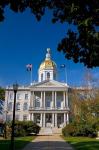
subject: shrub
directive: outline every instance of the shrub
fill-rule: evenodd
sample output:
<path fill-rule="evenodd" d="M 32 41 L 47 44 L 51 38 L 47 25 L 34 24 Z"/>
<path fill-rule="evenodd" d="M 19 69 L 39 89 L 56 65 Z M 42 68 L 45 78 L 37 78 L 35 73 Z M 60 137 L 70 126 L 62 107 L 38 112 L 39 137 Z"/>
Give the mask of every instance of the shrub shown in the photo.
<path fill-rule="evenodd" d="M 23 136 L 21 137 L 26 136 L 26 131 L 23 129 L 19 130 L 18 127 L 15 131 L 15 135 L 16 137 Z"/>
<path fill-rule="evenodd" d="M 14 132 L 15 136 L 24 136 L 28 135 L 32 133 L 36 135 L 37 134 L 39 133 L 40 127 L 36 124 L 31 121 L 15 121 L 15 131 Z M 12 124 L 10 123 L 9 123 L 9 127 L 10 129 Z"/>
<path fill-rule="evenodd" d="M 78 122 L 80 123 L 76 122 L 73 122 L 65 126 L 62 130 L 62 134 L 65 136 L 85 136 L 92 137 L 96 137 L 97 133 L 97 128 L 98 128 L 97 124 L 99 124 L 97 122 L 93 123 L 93 122 L 89 124 L 88 122 Z"/>
<path fill-rule="evenodd" d="M 62 134 L 65 136 L 73 136 L 73 134 L 74 134 L 76 129 L 74 128 L 76 127 L 71 124 L 73 123 L 66 125 L 62 130 Z"/>

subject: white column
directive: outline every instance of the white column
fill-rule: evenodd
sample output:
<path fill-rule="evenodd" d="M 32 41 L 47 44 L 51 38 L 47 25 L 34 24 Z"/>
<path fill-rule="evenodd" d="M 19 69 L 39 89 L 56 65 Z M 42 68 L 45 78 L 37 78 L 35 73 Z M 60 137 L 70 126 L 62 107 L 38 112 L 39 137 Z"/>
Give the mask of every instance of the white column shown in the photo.
<path fill-rule="evenodd" d="M 43 105 L 43 92 L 41 90 L 41 104 L 40 106 L 42 109 Z"/>
<path fill-rule="evenodd" d="M 54 91 L 52 91 L 52 108 L 54 108 Z"/>
<path fill-rule="evenodd" d="M 66 113 L 64 113 L 64 127 L 66 124 Z"/>
<path fill-rule="evenodd" d="M 67 117 L 66 115 L 67 120 L 67 124 L 69 124 L 69 114 L 67 112 Z"/>
<path fill-rule="evenodd" d="M 57 108 L 57 94 L 55 90 L 55 108 Z"/>
<path fill-rule="evenodd" d="M 66 105 L 65 94 L 65 90 L 63 93 L 63 106 L 65 109 Z"/>
<path fill-rule="evenodd" d="M 32 115 L 32 120 L 34 123 L 34 112 Z"/>
<path fill-rule="evenodd" d="M 33 97 L 32 95 L 33 100 L 32 98 L 33 109 L 35 106 L 35 101 L 34 103 L 35 99 L 35 95 L 33 90 Z"/>
<path fill-rule="evenodd" d="M 42 122 L 43 124 L 42 118 L 43 120 L 43 114 L 41 112 L 40 122 L 41 128 L 42 126 Z"/>
<path fill-rule="evenodd" d="M 43 115 L 43 127 L 45 127 L 45 112 Z"/>
<path fill-rule="evenodd" d="M 33 92 L 31 92 L 30 101 L 30 108 L 33 108 Z"/>
<path fill-rule="evenodd" d="M 44 101 L 43 106 L 45 110 L 45 90 L 44 92 Z"/>
<path fill-rule="evenodd" d="M 30 113 L 29 115 L 29 122 L 30 120 Z"/>
<path fill-rule="evenodd" d="M 66 91 L 66 106 L 68 109 L 68 91 Z"/>
<path fill-rule="evenodd" d="M 29 120 L 32 121 L 32 113 L 30 113 L 29 116 Z"/>
<path fill-rule="evenodd" d="M 55 113 L 55 127 L 57 127 L 57 113 Z"/>
<path fill-rule="evenodd" d="M 54 118 L 54 112 L 52 115 L 52 127 L 54 127 L 54 121 L 55 123 Z"/>

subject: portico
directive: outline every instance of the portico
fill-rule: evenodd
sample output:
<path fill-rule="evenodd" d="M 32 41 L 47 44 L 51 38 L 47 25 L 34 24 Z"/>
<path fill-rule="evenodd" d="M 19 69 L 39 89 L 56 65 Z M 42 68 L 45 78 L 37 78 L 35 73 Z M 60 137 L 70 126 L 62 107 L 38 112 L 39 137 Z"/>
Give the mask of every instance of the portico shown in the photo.
<path fill-rule="evenodd" d="M 31 93 L 30 110 L 29 108 L 30 116 L 30 120 L 34 121 L 36 123 L 42 127 L 49 127 L 47 126 L 54 127 L 62 127 L 69 123 L 69 112 L 68 101 L 68 97 L 67 93 L 68 89 L 66 85 L 66 84 L 61 83 L 57 81 L 51 81 L 47 80 L 36 84 L 31 87 Z"/>
<path fill-rule="evenodd" d="M 69 117 L 68 119 L 68 113 L 32 113 L 34 114 L 29 114 L 32 116 L 30 120 L 36 123 L 42 127 L 61 127 L 61 128 L 67 124 L 68 124 L 69 120 L 68 121 Z"/>

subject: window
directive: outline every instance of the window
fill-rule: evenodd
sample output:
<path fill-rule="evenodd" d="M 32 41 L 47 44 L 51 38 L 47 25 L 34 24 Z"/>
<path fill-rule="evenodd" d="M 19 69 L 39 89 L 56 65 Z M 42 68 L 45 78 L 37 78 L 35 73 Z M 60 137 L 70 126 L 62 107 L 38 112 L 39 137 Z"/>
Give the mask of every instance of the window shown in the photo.
<path fill-rule="evenodd" d="M 61 108 L 61 100 L 57 100 L 57 108 Z"/>
<path fill-rule="evenodd" d="M 50 73 L 48 71 L 47 76 L 47 80 L 50 79 Z"/>
<path fill-rule="evenodd" d="M 41 75 L 41 81 L 43 81 L 43 72 Z"/>
<path fill-rule="evenodd" d="M 20 103 L 16 103 L 16 110 L 20 110 Z"/>
<path fill-rule="evenodd" d="M 8 111 L 12 111 L 12 108 L 13 106 L 11 101 L 8 105 Z"/>
<path fill-rule="evenodd" d="M 23 108 L 23 110 L 28 110 L 28 104 L 26 103 L 24 103 Z"/>
<path fill-rule="evenodd" d="M 56 74 L 54 72 L 54 81 L 56 78 Z"/>
<path fill-rule="evenodd" d="M 50 108 L 50 103 L 51 105 L 50 100 L 47 100 L 46 103 L 46 107 L 49 108 Z"/>
<path fill-rule="evenodd" d="M 17 100 L 20 100 L 21 98 L 21 94 L 19 92 L 17 95 Z"/>
<path fill-rule="evenodd" d="M 35 107 L 39 107 L 38 108 L 40 107 L 40 103 L 39 99 L 36 99 L 35 102 Z"/>
<path fill-rule="evenodd" d="M 19 115 L 15 115 L 15 120 L 19 120 Z"/>
<path fill-rule="evenodd" d="M 28 94 L 25 94 L 25 100 L 28 100 Z"/>
<path fill-rule="evenodd" d="M 13 93 L 11 93 L 13 92 L 9 93 L 9 99 L 12 100 L 13 100 L 14 96 L 13 98 Z"/>
<path fill-rule="evenodd" d="M 23 121 L 26 121 L 27 119 L 27 115 L 23 115 Z"/>
<path fill-rule="evenodd" d="M 12 115 L 7 115 L 7 121 L 11 121 L 12 119 Z"/>

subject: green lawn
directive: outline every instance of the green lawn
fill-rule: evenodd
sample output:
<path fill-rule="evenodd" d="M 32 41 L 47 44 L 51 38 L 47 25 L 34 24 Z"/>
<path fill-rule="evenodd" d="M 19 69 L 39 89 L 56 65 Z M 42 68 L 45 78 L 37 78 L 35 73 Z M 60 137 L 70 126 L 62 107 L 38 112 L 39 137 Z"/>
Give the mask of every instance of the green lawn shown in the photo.
<path fill-rule="evenodd" d="M 21 137 L 15 138 L 15 150 L 20 150 L 27 144 L 35 138 L 35 136 L 28 136 L 24 137 Z M 0 150 L 10 150 L 10 142 L 11 144 L 10 140 L 0 139 Z"/>
<path fill-rule="evenodd" d="M 94 139 L 96 138 L 81 137 L 65 137 L 64 139 L 69 143 L 73 146 L 72 147 L 76 148 L 74 149 L 77 150 L 99 150 L 99 140 Z"/>

